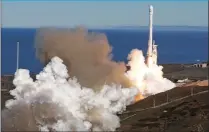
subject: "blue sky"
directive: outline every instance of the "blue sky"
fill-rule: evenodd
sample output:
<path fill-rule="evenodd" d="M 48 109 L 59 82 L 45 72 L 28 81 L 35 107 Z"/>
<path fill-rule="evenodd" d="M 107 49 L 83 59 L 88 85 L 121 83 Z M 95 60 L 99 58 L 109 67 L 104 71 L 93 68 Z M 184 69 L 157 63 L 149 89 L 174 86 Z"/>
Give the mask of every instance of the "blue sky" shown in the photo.
<path fill-rule="evenodd" d="M 185 2 L 175 1 L 171 2 L 159 1 L 155 2 L 151 1 L 145 1 L 141 2 L 133 1 L 128 1 L 114 2 L 108 1 L 98 2 L 94 1 L 84 2 L 44 2 L 28 2 L 25 1 L 21 2 L 2 2 L 2 27 L 29 27 L 52 26 L 63 26 L 72 27 L 78 25 L 83 25 L 89 27 L 95 27 L 118 26 L 144 26 L 148 25 L 148 19 L 149 15 L 148 10 L 148 5 L 151 4 L 154 6 L 154 25 L 172 25 L 203 26 L 208 26 L 208 1 L 201 2 L 195 1 L 191 2 Z"/>

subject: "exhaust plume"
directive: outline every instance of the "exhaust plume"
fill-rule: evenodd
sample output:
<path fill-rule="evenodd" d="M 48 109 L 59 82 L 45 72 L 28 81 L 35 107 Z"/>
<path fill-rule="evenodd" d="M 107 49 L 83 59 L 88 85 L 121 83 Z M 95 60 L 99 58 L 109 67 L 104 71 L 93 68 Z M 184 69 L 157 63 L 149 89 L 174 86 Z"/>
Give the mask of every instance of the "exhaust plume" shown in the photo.
<path fill-rule="evenodd" d="M 128 64 L 131 68 L 128 72 L 127 70 L 126 76 L 130 79 L 132 83 L 135 87 L 139 88 L 139 94 L 136 99 L 136 101 L 137 101 L 144 97 L 166 91 L 175 87 L 176 86 L 174 83 L 167 79 L 163 77 L 162 66 L 158 66 L 157 64 L 149 65 L 149 66 L 145 63 L 145 59 L 142 51 L 137 49 L 133 49 L 129 55 L 128 58 L 129 61 Z"/>
<path fill-rule="evenodd" d="M 90 33 L 83 28 L 79 27 L 80 28 L 70 29 L 46 28 L 42 28 L 37 31 L 36 42 L 36 52 L 39 59 L 43 62 L 48 62 L 51 58 L 55 56 L 59 56 L 64 62 L 68 69 L 69 74 L 73 77 L 75 76 L 78 80 L 78 81 L 82 86 L 91 87 L 97 89 L 105 84 L 113 84 L 111 83 L 119 84 L 125 87 L 131 87 L 131 82 L 124 74 L 126 70 L 126 66 L 123 62 L 119 63 L 112 61 L 112 54 L 111 56 L 112 47 L 108 44 L 108 40 L 104 34 L 96 33 Z"/>

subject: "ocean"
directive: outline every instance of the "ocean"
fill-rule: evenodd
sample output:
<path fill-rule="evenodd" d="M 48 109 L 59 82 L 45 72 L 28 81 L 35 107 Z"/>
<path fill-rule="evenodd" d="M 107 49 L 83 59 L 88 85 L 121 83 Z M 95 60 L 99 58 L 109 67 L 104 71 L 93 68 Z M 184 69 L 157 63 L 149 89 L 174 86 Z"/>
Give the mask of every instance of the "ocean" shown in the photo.
<path fill-rule="evenodd" d="M 208 59 L 208 30 L 174 30 L 170 29 L 168 30 L 156 30 L 153 34 L 153 38 L 158 46 L 158 61 L 160 64 L 167 63 L 195 63 L 209 60 Z M 16 56 L 17 40 L 20 44 L 19 68 L 29 69 L 31 73 L 37 73 L 42 70 L 43 66 L 36 57 L 35 53 L 34 42 L 35 34 L 37 29 L 33 29 L 9 28 L 2 28 L 1 58 L 1 74 L 14 74 L 16 70 Z M 113 48 L 113 60 L 118 61 L 123 61 L 127 62 L 127 57 L 131 50 L 135 48 L 143 50 L 144 55 L 146 55 L 147 46 L 148 40 L 148 30 L 140 29 L 92 29 L 92 31 L 103 33 L 107 36 L 109 43 Z"/>

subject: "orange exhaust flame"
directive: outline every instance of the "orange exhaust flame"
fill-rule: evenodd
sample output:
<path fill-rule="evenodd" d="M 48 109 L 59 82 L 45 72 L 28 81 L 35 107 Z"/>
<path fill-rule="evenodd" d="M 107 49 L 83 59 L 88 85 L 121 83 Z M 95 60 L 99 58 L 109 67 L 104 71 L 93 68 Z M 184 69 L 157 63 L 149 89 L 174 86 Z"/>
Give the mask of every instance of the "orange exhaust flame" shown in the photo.
<path fill-rule="evenodd" d="M 140 92 L 135 96 L 134 103 L 135 103 L 145 98 L 144 97 Z M 147 82 L 143 81 L 142 85 L 140 89 L 140 90 L 145 91 L 146 87 L 146 83 Z M 134 87 L 137 87 L 136 83 L 131 81 L 130 80 L 130 85 Z"/>
<path fill-rule="evenodd" d="M 142 96 L 139 92 L 139 94 L 135 96 L 135 103 L 143 99 L 144 99 L 143 94 Z"/>
<path fill-rule="evenodd" d="M 144 96 L 140 93 L 138 93 L 135 97 L 135 103 L 145 98 L 144 97 Z M 141 86 L 140 90 L 145 91 L 146 87 L 146 83 L 145 80 L 142 86 Z"/>

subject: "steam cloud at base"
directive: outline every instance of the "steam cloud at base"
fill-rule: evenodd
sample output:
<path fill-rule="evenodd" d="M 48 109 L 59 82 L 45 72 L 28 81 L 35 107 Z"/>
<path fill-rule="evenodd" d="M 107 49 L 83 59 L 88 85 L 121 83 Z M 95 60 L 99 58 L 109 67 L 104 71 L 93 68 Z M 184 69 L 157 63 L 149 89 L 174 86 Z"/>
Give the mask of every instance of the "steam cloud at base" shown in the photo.
<path fill-rule="evenodd" d="M 16 130 L 25 131 L 39 131 L 37 130 L 46 131 L 52 130 L 59 131 L 85 131 L 89 130 L 98 131 L 110 131 L 114 130 L 120 126 L 119 119 L 120 118 L 116 116 L 116 112 L 120 112 L 124 110 L 126 106 L 134 101 L 134 98 L 138 92 L 138 89 L 134 88 L 125 88 L 121 89 L 121 87 L 117 85 L 110 86 L 105 84 L 100 92 L 95 92 L 91 89 L 80 86 L 76 79 L 67 79 L 68 77 L 67 69 L 60 58 L 54 57 L 51 62 L 47 65 L 41 73 L 37 75 L 37 81 L 33 82 L 32 78 L 30 78 L 28 70 L 20 69 L 15 73 L 15 77 L 14 82 L 16 88 L 10 92 L 15 98 L 15 100 L 10 100 L 6 102 L 6 107 L 9 108 L 2 111 L 2 124 L 3 130 L 12 131 Z"/>

